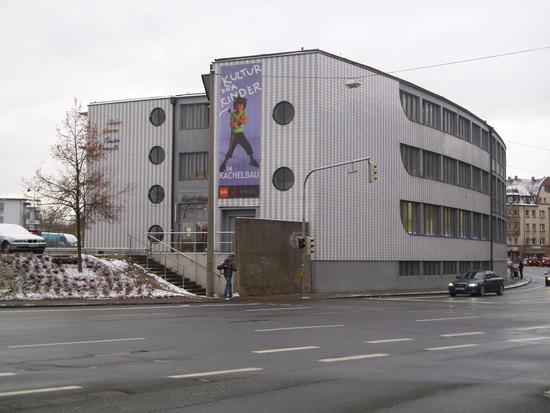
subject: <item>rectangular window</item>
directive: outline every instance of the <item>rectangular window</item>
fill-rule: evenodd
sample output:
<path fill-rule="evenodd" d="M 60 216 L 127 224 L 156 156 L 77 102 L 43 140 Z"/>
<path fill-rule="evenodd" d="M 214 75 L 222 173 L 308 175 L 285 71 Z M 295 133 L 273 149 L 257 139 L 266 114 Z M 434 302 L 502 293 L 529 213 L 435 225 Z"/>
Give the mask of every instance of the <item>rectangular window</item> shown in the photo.
<path fill-rule="evenodd" d="M 421 167 L 421 150 L 407 145 L 401 144 L 401 154 L 403 163 L 408 173 L 414 176 L 422 176 Z"/>
<path fill-rule="evenodd" d="M 402 276 L 420 275 L 420 261 L 400 261 L 399 264 L 399 275 Z"/>
<path fill-rule="evenodd" d="M 424 235 L 437 236 L 441 235 L 441 224 L 440 211 L 441 207 L 435 205 L 425 204 L 423 210 L 424 208 Z"/>
<path fill-rule="evenodd" d="M 526 245 L 530 245 L 530 238 L 526 238 L 525 243 Z"/>
<path fill-rule="evenodd" d="M 545 224 L 539 224 L 539 231 L 544 232 L 545 230 Z"/>
<path fill-rule="evenodd" d="M 428 126 L 438 129 L 440 129 L 441 125 L 441 107 L 434 103 L 430 102 L 426 100 L 423 100 L 422 103 L 423 123 Z"/>
<path fill-rule="evenodd" d="M 545 238 L 540 238 L 540 245 L 545 245 Z"/>
<path fill-rule="evenodd" d="M 444 156 L 443 157 L 443 181 L 450 184 L 457 185 L 458 182 L 457 177 L 458 174 L 457 169 L 457 160 Z"/>
<path fill-rule="evenodd" d="M 466 188 L 470 188 L 471 186 L 471 174 L 470 165 L 466 163 L 462 162 L 459 162 L 459 185 L 464 187 Z"/>
<path fill-rule="evenodd" d="M 457 115 L 456 113 L 444 108 L 443 111 L 443 131 L 445 132 L 456 136 L 457 134 Z"/>
<path fill-rule="evenodd" d="M 469 120 L 461 116 L 459 116 L 458 133 L 458 137 L 462 139 L 470 142 L 471 141 L 471 137 L 470 122 Z"/>
<path fill-rule="evenodd" d="M 532 231 L 535 232 L 536 230 L 536 224 L 533 223 L 532 226 Z"/>
<path fill-rule="evenodd" d="M 482 130 L 482 146 L 481 144 L 482 149 L 488 152 L 489 152 L 489 138 L 488 131 L 484 130 Z"/>
<path fill-rule="evenodd" d="M 423 151 L 422 157 L 423 159 L 423 177 L 436 180 L 441 180 L 441 155 L 428 151 Z"/>
<path fill-rule="evenodd" d="M 464 273 L 470 271 L 471 269 L 471 262 L 469 261 L 460 261 L 459 264 L 459 271 L 460 273 Z"/>
<path fill-rule="evenodd" d="M 539 218 L 544 218 L 545 216 L 545 212 L 544 210 L 540 210 L 539 213 Z"/>
<path fill-rule="evenodd" d="M 482 271 L 483 267 L 483 262 L 481 261 L 472 261 L 472 271 Z"/>
<path fill-rule="evenodd" d="M 489 173 L 485 171 L 482 171 L 482 192 L 488 195 L 490 194 L 489 181 Z"/>
<path fill-rule="evenodd" d="M 481 192 L 482 185 L 481 180 L 481 169 L 480 169 L 476 167 L 472 166 L 472 189 Z"/>
<path fill-rule="evenodd" d="M 481 147 L 481 129 L 477 124 L 473 123 L 472 124 L 472 143 L 477 146 L 480 147 Z"/>
<path fill-rule="evenodd" d="M 472 213 L 472 239 L 478 240 L 481 239 L 482 229 L 482 215 L 479 213 L 474 213 L 476 212 Z"/>
<path fill-rule="evenodd" d="M 532 211 L 532 217 L 535 218 L 536 216 L 536 210 L 532 210 L 531 213 Z"/>
<path fill-rule="evenodd" d="M 489 221 L 490 217 L 488 215 L 482 214 L 482 228 L 481 239 L 484 240 L 489 240 L 490 238 L 490 225 Z"/>
<path fill-rule="evenodd" d="M 447 237 L 456 237 L 457 233 L 457 224 L 456 209 L 453 208 L 443 207 L 443 235 Z"/>
<path fill-rule="evenodd" d="M 440 262 L 438 261 L 424 261 L 423 264 L 423 275 L 439 275 L 440 273 Z"/>
<path fill-rule="evenodd" d="M 412 120 L 419 122 L 420 120 L 420 99 L 419 97 L 404 91 L 400 91 L 401 104 L 407 117 Z"/>
<path fill-rule="evenodd" d="M 470 238 L 471 234 L 471 215 L 470 211 L 462 210 L 458 210 L 458 237 L 463 238 Z"/>
<path fill-rule="evenodd" d="M 455 261 L 444 261 L 443 264 L 443 274 L 456 274 L 457 272 L 457 262 Z"/>
<path fill-rule="evenodd" d="M 180 129 L 207 129 L 209 126 L 209 105 L 204 103 L 199 104 L 188 104 L 180 105 Z"/>
<path fill-rule="evenodd" d="M 529 223 L 524 224 L 526 225 L 526 232 L 530 232 L 530 227 Z"/>
<path fill-rule="evenodd" d="M 422 235 L 421 216 L 421 204 L 407 201 L 401 201 L 401 217 L 403 225 L 405 229 L 409 234 L 416 235 Z"/>
<path fill-rule="evenodd" d="M 208 152 L 192 152 L 190 153 L 180 153 L 179 174 L 179 179 L 182 180 L 203 179 L 207 179 L 208 167 Z"/>

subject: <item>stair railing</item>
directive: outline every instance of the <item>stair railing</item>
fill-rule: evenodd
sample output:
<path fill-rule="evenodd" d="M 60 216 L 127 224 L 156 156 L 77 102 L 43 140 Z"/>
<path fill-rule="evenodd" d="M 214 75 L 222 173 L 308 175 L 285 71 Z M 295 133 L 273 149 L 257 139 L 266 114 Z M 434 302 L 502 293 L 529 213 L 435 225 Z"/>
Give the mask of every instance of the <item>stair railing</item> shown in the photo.
<path fill-rule="evenodd" d="M 144 242 L 136 237 L 135 237 L 130 234 L 128 234 L 129 240 L 129 253 L 133 252 L 132 251 L 132 240 L 137 241 L 137 243 L 145 247 L 144 249 L 146 258 L 146 269 L 149 270 L 149 258 L 151 254 L 151 243 L 148 244 Z"/>

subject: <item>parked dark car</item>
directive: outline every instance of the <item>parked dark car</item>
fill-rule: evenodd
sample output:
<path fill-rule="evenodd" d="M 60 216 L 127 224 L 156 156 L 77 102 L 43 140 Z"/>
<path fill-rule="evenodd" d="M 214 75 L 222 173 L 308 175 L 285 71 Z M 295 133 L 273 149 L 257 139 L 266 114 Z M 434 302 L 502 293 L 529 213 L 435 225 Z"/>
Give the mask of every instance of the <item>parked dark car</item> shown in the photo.
<path fill-rule="evenodd" d="M 545 286 L 550 287 L 550 271 L 547 271 L 545 274 Z"/>
<path fill-rule="evenodd" d="M 461 274 L 456 277 L 455 281 L 449 283 L 449 294 L 454 297 L 457 294 L 465 294 L 478 295 L 482 296 L 489 292 L 493 292 L 499 295 L 502 295 L 504 291 L 504 279 L 492 271 L 473 271 Z"/>

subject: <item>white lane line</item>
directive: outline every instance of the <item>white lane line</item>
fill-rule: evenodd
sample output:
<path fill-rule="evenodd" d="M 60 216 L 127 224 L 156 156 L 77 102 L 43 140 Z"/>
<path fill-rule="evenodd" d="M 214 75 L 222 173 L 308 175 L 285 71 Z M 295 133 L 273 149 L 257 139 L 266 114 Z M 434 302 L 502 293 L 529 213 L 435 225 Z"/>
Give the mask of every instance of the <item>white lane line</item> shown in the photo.
<path fill-rule="evenodd" d="M 446 338 L 453 337 L 470 336 L 474 335 L 478 335 L 487 334 L 484 332 L 464 332 L 462 333 L 457 333 L 445 334 L 441 334 L 442 337 L 448 337 Z"/>
<path fill-rule="evenodd" d="M 465 317 L 456 317 L 440 318 L 428 319 L 424 319 L 414 320 L 417 322 L 423 322 L 440 321 L 459 320 L 468 319 L 472 319 L 479 318 L 476 316 L 469 316 Z"/>
<path fill-rule="evenodd" d="M 387 343 L 398 342 L 413 341 L 413 339 L 411 338 L 398 338 L 394 339 L 389 339 L 377 340 L 373 340 L 365 341 L 365 343 L 374 344 Z"/>
<path fill-rule="evenodd" d="M 389 355 L 385 353 L 370 353 L 372 354 L 367 354 L 361 355 L 351 356 L 332 358 L 321 359 L 317 361 L 326 363 L 330 363 L 334 362 L 345 361 L 357 360 L 368 359 L 372 358 L 385 357 Z"/>
<path fill-rule="evenodd" d="M 17 375 L 17 373 L 11 372 L 0 372 L 0 377 L 4 377 L 13 376 Z"/>
<path fill-rule="evenodd" d="M 228 374 L 235 373 L 246 372 L 250 372 L 264 370 L 261 368 L 257 368 L 251 367 L 253 368 L 246 368 L 230 370 L 213 371 L 207 372 L 195 373 L 179 375 L 168 376 L 168 378 L 175 378 L 173 379 L 185 378 L 204 377 L 208 376 Z"/>
<path fill-rule="evenodd" d="M 154 316 L 169 315 L 174 313 L 139 313 L 137 314 L 117 314 L 105 315 L 93 316 L 89 316 L 89 318 L 115 318 L 128 317 L 149 316 Z"/>
<path fill-rule="evenodd" d="M 95 354 L 92 356 L 97 357 L 112 357 L 129 355 L 131 353 L 127 352 L 115 352 L 117 353 L 101 354 Z"/>
<path fill-rule="evenodd" d="M 450 346 L 436 347 L 426 348 L 423 350 L 432 351 L 439 351 L 444 350 L 459 349 L 463 348 L 476 347 L 480 345 L 478 344 L 465 344 L 461 345 L 456 345 Z"/>
<path fill-rule="evenodd" d="M 146 307 L 142 306 L 128 307 L 96 307 L 74 308 L 52 309 L 37 309 L 13 310 L 3 309 L 0 305 L 0 314 L 15 313 L 38 313 L 63 312 L 98 311 L 96 312 L 109 311 L 126 311 L 124 310 L 132 311 L 141 310 L 162 309 L 167 310 L 167 309 L 190 308 L 215 307 L 224 307 L 231 306 L 229 307 L 250 306 L 257 306 L 263 304 L 258 302 L 259 303 L 236 303 L 226 304 L 222 303 L 202 304 L 192 304 L 170 305 L 154 306 Z"/>
<path fill-rule="evenodd" d="M 295 330 L 308 329 L 325 328 L 329 328 L 344 327 L 344 325 L 343 325 L 337 324 L 339 325 L 324 325 L 310 326 L 294 327 L 276 328 L 266 329 L 262 329 L 254 330 L 254 332 L 265 332 L 278 331 Z"/>
<path fill-rule="evenodd" d="M 66 342 L 51 343 L 37 344 L 19 345 L 9 346 L 9 348 L 20 348 L 43 347 L 49 346 L 66 345 L 81 344 L 98 343 L 117 342 L 134 341 L 143 340 L 147 339 L 143 337 L 141 338 L 129 338 L 117 339 L 95 340 L 86 341 Z"/>
<path fill-rule="evenodd" d="M 533 326 L 527 327 L 515 328 L 512 330 L 519 331 L 528 331 L 532 330 L 545 329 L 550 328 L 550 325 L 541 325 L 539 326 Z"/>
<path fill-rule="evenodd" d="M 545 340 L 550 339 L 550 337 L 546 336 L 542 336 L 538 337 L 534 337 L 518 339 L 510 339 L 506 341 L 513 342 L 529 342 L 534 341 Z"/>
<path fill-rule="evenodd" d="M 258 354 L 275 353 L 279 352 L 298 351 L 303 350 L 318 349 L 322 347 L 316 346 L 305 346 L 303 347 L 299 347 L 283 348 L 273 349 L 261 350 L 251 351 L 254 353 Z"/>
<path fill-rule="evenodd" d="M 66 386 L 62 387 L 42 388 L 15 391 L 5 392 L 0 393 L 0 397 L 7 397 L 21 395 L 40 393 L 51 392 L 70 390 L 81 389 L 83 388 L 80 386 Z"/>
<path fill-rule="evenodd" d="M 246 311 L 250 312 L 265 311 L 283 311 L 294 310 L 309 309 L 312 307 L 303 306 L 301 307 L 294 307 L 276 308 L 256 309 L 248 309 L 244 311 Z"/>

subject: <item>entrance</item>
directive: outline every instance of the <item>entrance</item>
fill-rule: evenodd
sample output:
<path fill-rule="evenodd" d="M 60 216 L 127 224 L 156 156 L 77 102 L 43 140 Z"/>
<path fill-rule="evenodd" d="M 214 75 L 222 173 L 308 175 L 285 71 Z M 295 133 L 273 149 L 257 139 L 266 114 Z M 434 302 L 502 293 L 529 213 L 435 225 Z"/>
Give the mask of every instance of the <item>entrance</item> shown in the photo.
<path fill-rule="evenodd" d="M 234 245 L 235 219 L 241 217 L 256 218 L 256 209 L 222 209 L 222 229 L 220 251 L 225 252 L 234 252 Z"/>

